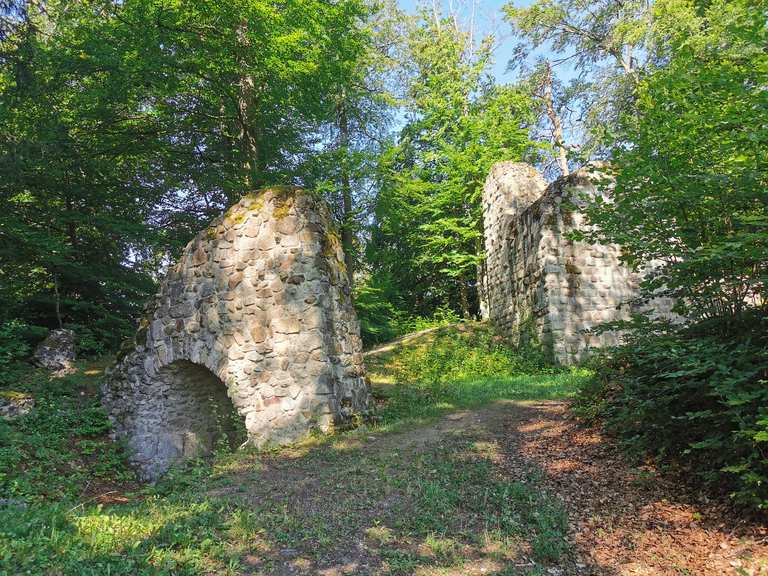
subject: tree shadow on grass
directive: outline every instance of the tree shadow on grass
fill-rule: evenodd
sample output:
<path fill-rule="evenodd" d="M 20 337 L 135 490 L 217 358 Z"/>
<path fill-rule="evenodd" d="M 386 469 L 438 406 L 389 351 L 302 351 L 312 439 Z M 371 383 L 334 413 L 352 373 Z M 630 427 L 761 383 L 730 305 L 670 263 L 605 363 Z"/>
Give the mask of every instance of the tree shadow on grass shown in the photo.
<path fill-rule="evenodd" d="M 10 560 L 11 573 L 94 574 L 320 574 L 390 574 L 541 574 L 544 567 L 568 564 L 571 552 L 566 541 L 567 520 L 559 501 L 538 490 L 533 467 L 522 477 L 512 478 L 504 467 L 505 459 L 497 430 L 517 404 L 502 407 L 456 413 L 429 426 L 390 433 L 362 430 L 269 453 L 247 452 L 220 459 L 213 469 L 191 466 L 185 471 L 176 471 L 128 505 L 28 511 L 30 518 L 16 523 L 15 541 L 19 544 Z"/>
<path fill-rule="evenodd" d="M 702 567 L 689 561 L 697 553 L 713 565 L 696 574 L 726 574 L 739 553 L 708 559 L 712 538 L 733 543 L 727 528 L 694 519 L 692 509 L 671 499 L 671 493 L 630 468 L 595 435 L 578 432 L 566 418 L 563 403 L 504 401 L 475 410 L 454 411 L 468 403 L 459 401 L 444 409 L 436 397 L 433 405 L 449 414 L 424 426 L 367 427 L 270 452 L 247 451 L 217 458 L 213 465 L 186 465 L 121 505 L 32 507 L 25 511 L 0 510 L 0 574 L 152 574 L 209 575 L 213 574 L 424 575 L 494 574 L 498 576 L 594 574 L 604 576 L 624 575 L 626 566 L 650 567 L 649 575 L 673 573 L 672 565 Z M 400 422 L 408 421 L 414 412 L 406 412 Z M 499 391 L 483 391 L 490 398 Z M 674 534 L 686 535 L 682 544 Z"/>

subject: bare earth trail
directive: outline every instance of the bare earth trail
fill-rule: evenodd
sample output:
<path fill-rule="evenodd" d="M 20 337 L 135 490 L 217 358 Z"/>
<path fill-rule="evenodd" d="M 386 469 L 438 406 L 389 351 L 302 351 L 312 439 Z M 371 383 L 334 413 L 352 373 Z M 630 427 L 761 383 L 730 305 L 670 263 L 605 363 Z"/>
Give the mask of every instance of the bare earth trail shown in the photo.
<path fill-rule="evenodd" d="M 460 575 L 464 574 L 642 576 L 691 575 L 707 576 L 768 574 L 768 534 L 765 529 L 725 519 L 714 506 L 707 509 L 683 502 L 673 489 L 650 470 L 631 468 L 597 432 L 580 429 L 568 416 L 565 403 L 555 401 L 535 402 L 502 401 L 478 410 L 453 413 L 431 425 L 393 433 L 348 434 L 335 442 L 241 459 L 208 495 L 252 512 L 254 516 L 273 518 L 242 556 L 248 574 L 372 574 Z M 496 528 L 515 525 L 536 524 L 537 529 L 502 538 Z M 567 520 L 561 533 L 547 527 L 557 519 L 556 508 L 566 511 Z M 488 503 L 493 497 L 499 497 L 499 507 Z"/>

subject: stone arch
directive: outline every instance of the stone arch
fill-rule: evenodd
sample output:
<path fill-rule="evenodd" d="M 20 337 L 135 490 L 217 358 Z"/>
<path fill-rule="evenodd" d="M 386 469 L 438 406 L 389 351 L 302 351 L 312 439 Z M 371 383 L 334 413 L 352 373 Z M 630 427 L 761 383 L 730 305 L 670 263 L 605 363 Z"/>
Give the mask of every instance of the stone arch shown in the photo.
<path fill-rule="evenodd" d="M 246 440 L 244 418 L 229 397 L 227 388 L 220 378 L 206 367 L 186 360 L 177 360 L 157 370 L 158 400 L 154 407 L 162 413 L 161 425 L 163 430 L 157 435 L 156 457 L 153 465 L 159 470 L 163 470 L 176 460 L 183 458 L 192 458 L 210 453 L 219 445 L 227 444 L 232 449 Z"/>
<path fill-rule="evenodd" d="M 175 404 L 164 399 L 169 389 L 167 379 L 189 364 L 204 367 L 217 378 L 244 422 L 249 444 L 283 444 L 297 440 L 314 428 L 327 431 L 336 423 L 345 423 L 370 410 L 370 393 L 364 374 L 359 328 L 352 304 L 339 238 L 324 203 L 298 188 L 278 187 L 249 194 L 186 246 L 177 264 L 169 270 L 136 335 L 106 379 L 101 392 L 117 437 L 126 439 L 134 462 L 144 478 L 155 479 L 175 460 L 184 456 L 184 451 L 165 453 L 157 438 L 167 432 L 169 419 L 177 418 Z"/>

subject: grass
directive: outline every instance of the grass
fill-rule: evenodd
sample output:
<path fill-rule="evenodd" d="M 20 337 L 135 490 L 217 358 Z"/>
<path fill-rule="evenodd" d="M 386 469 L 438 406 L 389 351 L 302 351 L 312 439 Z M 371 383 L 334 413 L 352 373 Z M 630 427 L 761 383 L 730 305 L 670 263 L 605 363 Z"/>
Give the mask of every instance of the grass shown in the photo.
<path fill-rule="evenodd" d="M 0 574 L 103 575 L 314 574 L 469 574 L 483 566 L 486 574 L 539 574 L 542 567 L 556 563 L 569 551 L 565 542 L 566 518 L 559 504 L 536 488 L 535 474 L 524 481 L 510 480 L 502 465 L 504 449 L 492 432 L 456 426 L 426 435 L 436 418 L 453 410 L 477 407 L 499 399 L 532 400 L 570 395 L 578 373 L 551 371 L 543 365 L 527 366 L 532 375 L 513 374 L 521 361 L 481 326 L 444 331 L 389 353 L 368 358 L 380 415 L 377 421 L 350 432 L 312 439 L 294 447 L 263 453 L 244 451 L 189 463 L 152 486 L 137 484 L 125 464 L 120 448 L 109 441 L 96 393 L 103 362 L 81 367 L 77 374 L 50 381 L 40 371 L 29 371 L 12 389 L 34 395 L 37 405 L 31 414 L 0 425 L 1 497 L 19 500 L 0 508 Z M 446 375 L 434 368 L 450 349 L 451 359 L 445 360 Z M 478 342 L 491 345 L 481 349 L 486 362 L 477 353 Z"/>
<path fill-rule="evenodd" d="M 81 363 L 77 372 L 62 378 L 50 378 L 44 369 L 31 369 L 19 373 L 19 378 L 3 390 L 4 395 L 16 395 L 31 396 L 35 401 L 35 409 L 26 416 L 10 422 L 0 419 L 0 497 L 24 499 L 27 503 L 77 499 L 116 481 L 120 483 L 133 479 L 133 473 L 126 468 L 123 451 L 108 439 L 109 421 L 98 400 L 98 384 L 104 368 L 112 359 L 106 358 L 86 365 Z"/>
<path fill-rule="evenodd" d="M 424 335 L 407 345 L 379 354 L 368 354 L 366 361 L 375 394 L 380 404 L 378 415 L 379 423 L 390 430 L 404 424 L 422 424 L 456 410 L 475 408 L 499 400 L 529 401 L 567 398 L 573 396 L 580 383 L 592 376 L 588 370 L 577 368 L 558 370 L 547 364 L 541 351 L 534 347 L 522 350 L 513 350 L 485 324 L 477 323 L 443 328 Z"/>

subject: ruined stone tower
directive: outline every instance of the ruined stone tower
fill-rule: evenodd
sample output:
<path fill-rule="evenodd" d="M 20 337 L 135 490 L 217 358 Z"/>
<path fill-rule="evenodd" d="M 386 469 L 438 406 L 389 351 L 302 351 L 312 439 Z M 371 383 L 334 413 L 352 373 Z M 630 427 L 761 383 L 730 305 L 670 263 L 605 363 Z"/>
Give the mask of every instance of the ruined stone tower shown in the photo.
<path fill-rule="evenodd" d="M 486 181 L 483 194 L 484 231 L 486 255 L 486 315 L 502 333 L 517 341 L 522 337 L 531 337 L 539 341 L 554 361 L 568 365 L 584 358 L 590 349 L 617 343 L 617 333 L 595 334 L 589 330 L 604 322 L 628 318 L 635 308 L 641 276 L 620 263 L 620 246 L 593 244 L 571 240 L 568 233 L 586 227 L 585 217 L 579 209 L 584 197 L 603 194 L 598 183 L 605 179 L 596 166 L 589 166 L 548 185 L 533 167 L 524 163 L 502 162 L 494 165 Z M 653 303 L 654 310 L 665 314 L 671 307 L 671 301 L 656 299 Z"/>
<path fill-rule="evenodd" d="M 255 445 L 282 444 L 300 439 L 314 429 L 326 431 L 335 423 L 344 423 L 370 410 L 370 393 L 364 375 L 359 328 L 352 304 L 340 243 L 325 205 L 300 189 L 280 186 L 249 194 L 186 246 L 177 264 L 169 271 L 134 340 L 104 381 L 103 398 L 117 437 L 126 440 L 132 460 L 144 478 L 155 479 L 177 460 L 208 452 L 220 441 L 243 440 Z"/>

